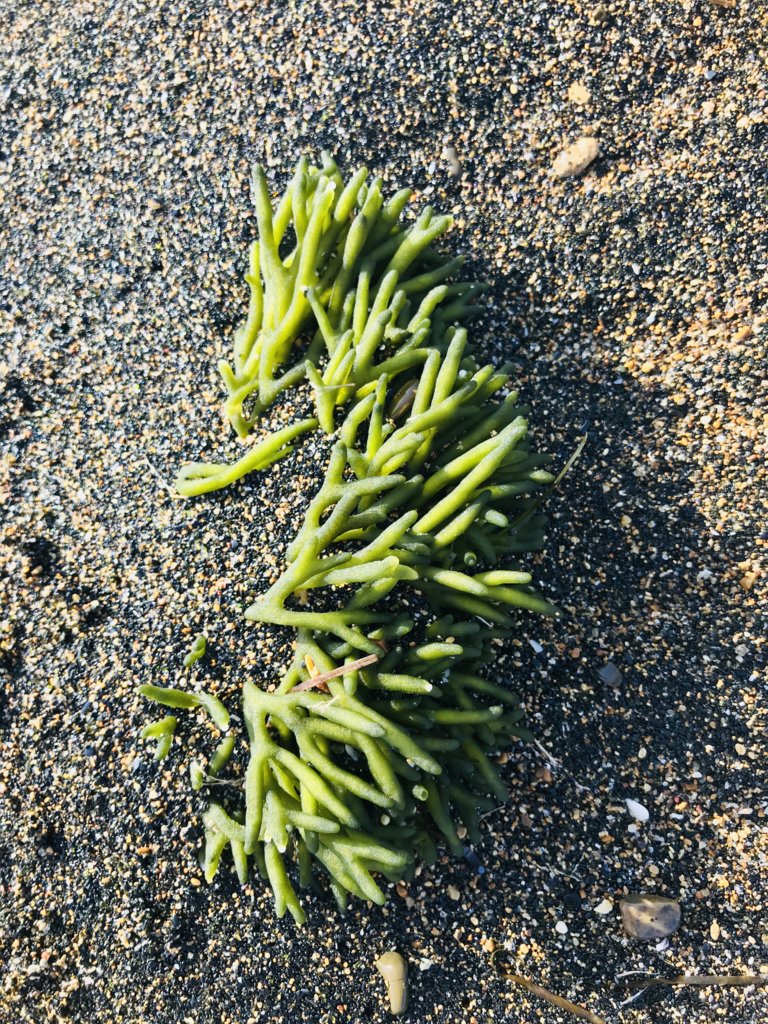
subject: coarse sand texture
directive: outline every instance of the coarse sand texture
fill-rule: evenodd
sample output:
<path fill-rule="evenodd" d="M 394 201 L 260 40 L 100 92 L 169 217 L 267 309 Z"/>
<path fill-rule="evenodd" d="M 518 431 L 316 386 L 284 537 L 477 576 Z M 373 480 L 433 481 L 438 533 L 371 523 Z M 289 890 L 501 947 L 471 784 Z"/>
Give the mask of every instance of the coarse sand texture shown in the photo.
<path fill-rule="evenodd" d="M 765 726 L 766 404 L 768 10 L 760 3 L 522 0 L 518 3 L 228 0 L 215 3 L 124 0 L 0 0 L 0 964 L 0 1024 L 380 1024 L 392 1018 L 377 959 L 397 950 L 409 969 L 409 1022 L 562 1024 L 574 1018 L 497 972 L 500 949 L 508 970 L 588 1009 L 611 1024 L 752 1024 L 768 1017 L 766 989 L 653 987 L 631 1004 L 622 973 L 758 975 L 768 962 Z M 289 546 L 323 480 L 334 442 L 319 426 L 296 438 L 287 457 L 200 497 L 179 497 L 176 474 L 193 460 L 232 467 L 264 436 L 319 413 L 311 378 L 275 396 L 244 440 L 219 410 L 230 394 L 217 365 L 233 362 L 252 294 L 244 276 L 259 229 L 252 199 L 252 166 L 262 165 L 272 200 L 284 194 L 301 153 L 316 161 L 326 149 L 348 175 L 365 166 L 387 201 L 405 185 L 414 188 L 401 220 L 412 225 L 427 205 L 454 222 L 434 251 L 465 257 L 455 281 L 487 281 L 483 312 L 465 324 L 478 365 L 504 366 L 556 474 L 588 433 L 582 456 L 546 504 L 544 547 L 523 559 L 541 597 L 563 613 L 558 619 L 510 608 L 515 628 L 496 646 L 492 681 L 516 694 L 535 743 L 514 742 L 491 761 L 510 797 L 479 820 L 480 840 L 416 865 L 412 879 L 377 877 L 387 905 L 353 898 L 342 916 L 329 893 L 300 893 L 307 923 L 277 918 L 271 893 L 257 873 L 241 887 L 228 857 L 209 885 L 199 865 L 207 804 L 225 801 L 223 786 L 194 790 L 187 777 L 193 760 L 204 770 L 223 737 L 205 711 L 166 709 L 176 729 L 142 740 L 142 728 L 164 717 L 135 692 L 144 684 L 213 695 L 237 717 L 243 681 L 276 682 L 292 658 L 293 627 L 246 620 L 244 612 L 275 585 L 288 565 Z M 618 903 L 629 894 L 667 896 L 681 905 L 680 927 L 666 939 L 644 940 L 626 934 Z M 232 773 L 247 762 L 242 719 L 230 723 Z M 202 633 L 207 651 L 187 669 L 182 663 Z M 337 430 L 355 403 L 332 408 Z M 163 736 L 171 736 L 167 757 L 153 758 Z M 408 597 L 404 580 L 389 599 Z"/>

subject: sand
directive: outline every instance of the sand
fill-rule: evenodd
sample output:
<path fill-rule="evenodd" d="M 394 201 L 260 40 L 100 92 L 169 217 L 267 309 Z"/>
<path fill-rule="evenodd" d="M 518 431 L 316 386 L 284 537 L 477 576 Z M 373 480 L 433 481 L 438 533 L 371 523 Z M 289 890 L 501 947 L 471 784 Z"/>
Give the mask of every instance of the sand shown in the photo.
<path fill-rule="evenodd" d="M 620 971 L 756 974 L 768 964 L 765 750 L 766 296 L 768 292 L 765 12 L 758 3 L 534 3 L 186 3 L 3 3 L 0 96 L 0 292 L 0 755 L 0 1021 L 132 1024 L 323 1024 L 389 1020 L 375 956 L 398 947 L 411 965 L 411 1022 L 548 1024 L 575 1019 L 494 975 L 489 951 L 503 945 L 514 970 L 614 1022 L 756 1022 L 768 1013 L 766 990 L 657 990 L 623 1010 Z M 464 862 L 448 858 L 393 893 L 384 910 L 357 903 L 340 919 L 329 898 L 311 898 L 304 930 L 277 919 L 260 880 L 241 891 L 228 871 L 207 888 L 197 862 L 204 802 L 186 783 L 188 761 L 213 739 L 201 721 L 185 718 L 171 756 L 158 767 L 137 733 L 150 716 L 134 688 L 180 680 L 182 658 L 198 631 L 209 635 L 209 653 L 194 678 L 234 702 L 243 676 L 269 682 L 286 655 L 285 637 L 244 624 L 241 610 L 275 573 L 325 448 L 314 441 L 292 461 L 216 496 L 185 502 L 169 486 L 183 460 L 235 458 L 242 448 L 222 422 L 216 366 L 245 310 L 247 245 L 256 230 L 249 195 L 250 162 L 262 161 L 278 190 L 299 155 L 328 147 L 347 170 L 364 162 L 394 189 L 414 185 L 414 210 L 428 201 L 457 218 L 449 245 L 466 254 L 472 275 L 492 282 L 493 307 L 474 333 L 488 358 L 512 361 L 540 445 L 563 463 L 586 430 L 590 437 L 580 461 L 551 502 L 547 548 L 534 562 L 543 591 L 567 613 L 558 623 L 520 615 L 519 638 L 500 655 L 498 677 L 520 692 L 542 746 L 512 749 L 505 769 L 511 801 L 485 820 L 485 839 Z M 616 902 L 629 891 L 667 894 L 682 903 L 683 925 L 661 950 L 624 935 Z M 600 156 L 578 177 L 558 178 L 551 169 L 561 151 L 584 136 L 599 139 Z M 649 809 L 648 823 L 633 823 L 626 797 Z"/>

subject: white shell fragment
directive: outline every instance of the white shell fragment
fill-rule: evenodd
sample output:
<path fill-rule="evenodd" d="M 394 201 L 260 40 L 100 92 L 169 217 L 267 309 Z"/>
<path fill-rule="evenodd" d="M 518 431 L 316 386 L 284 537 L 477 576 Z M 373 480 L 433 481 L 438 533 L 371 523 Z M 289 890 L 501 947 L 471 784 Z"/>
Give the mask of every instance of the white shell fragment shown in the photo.
<path fill-rule="evenodd" d="M 625 801 L 626 806 L 629 813 L 635 820 L 642 822 L 648 822 L 650 815 L 648 809 L 637 801 L 627 798 Z"/>
<path fill-rule="evenodd" d="M 408 1003 L 407 976 L 407 967 L 404 958 L 395 951 L 389 951 L 380 956 L 375 963 L 376 968 L 384 979 L 388 993 L 391 1013 L 397 1015 L 404 1013 Z"/>
<path fill-rule="evenodd" d="M 600 147 L 597 138 L 584 136 L 573 143 L 561 152 L 554 161 L 552 168 L 555 175 L 561 178 L 574 177 L 583 173 L 600 154 Z"/>
<path fill-rule="evenodd" d="M 605 898 L 594 908 L 594 912 L 600 915 L 607 915 L 613 910 L 614 906 L 613 902 L 607 898 Z"/>

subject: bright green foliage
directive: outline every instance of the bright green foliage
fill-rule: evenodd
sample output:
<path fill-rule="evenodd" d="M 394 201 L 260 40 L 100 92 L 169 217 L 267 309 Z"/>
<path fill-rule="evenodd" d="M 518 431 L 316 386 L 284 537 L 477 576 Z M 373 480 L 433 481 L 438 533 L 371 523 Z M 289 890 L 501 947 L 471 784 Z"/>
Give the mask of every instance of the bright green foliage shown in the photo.
<path fill-rule="evenodd" d="M 383 202 L 380 179 L 367 184 L 362 169 L 345 185 L 334 163 L 326 156 L 319 170 L 301 160 L 285 194 L 273 210 L 262 171 L 253 176 L 260 238 L 251 249 L 249 316 L 235 336 L 234 361 L 220 367 L 230 392 L 226 408 L 234 429 L 244 436 L 281 391 L 306 378 L 314 392 L 317 415 L 271 434 L 232 467 L 198 464 L 182 472 L 177 487 L 188 496 L 214 490 L 283 456 L 298 435 L 316 428 L 334 437 L 323 485 L 308 505 L 281 575 L 245 612 L 249 620 L 296 629 L 295 657 L 272 692 L 245 681 L 242 710 L 250 750 L 239 803 L 211 804 L 206 814 L 205 874 L 210 880 L 228 846 L 241 882 L 247 878 L 249 857 L 273 890 L 277 911 L 305 920 L 292 882 L 293 864 L 302 887 L 321 869 L 342 908 L 350 894 L 382 904 L 386 896 L 375 874 L 394 881 L 411 876 L 417 858 L 434 861 L 436 835 L 456 854 L 479 837 L 479 817 L 508 795 L 493 760 L 513 737 L 529 738 L 517 697 L 491 678 L 496 645 L 515 630 L 514 608 L 556 615 L 514 558 L 542 546 L 544 521 L 535 492 L 553 480 L 529 446 L 527 410 L 520 406 L 504 369 L 478 365 L 461 321 L 475 311 L 476 285 L 450 283 L 461 261 L 443 259 L 430 248 L 450 223 L 427 208 L 409 227 L 399 223 L 409 192 Z M 142 693 L 171 707 L 203 706 L 222 729 L 230 718 L 215 697 L 147 686 Z M 214 782 L 234 750 L 226 736 L 205 771 L 195 762 L 191 772 L 194 789 Z"/>

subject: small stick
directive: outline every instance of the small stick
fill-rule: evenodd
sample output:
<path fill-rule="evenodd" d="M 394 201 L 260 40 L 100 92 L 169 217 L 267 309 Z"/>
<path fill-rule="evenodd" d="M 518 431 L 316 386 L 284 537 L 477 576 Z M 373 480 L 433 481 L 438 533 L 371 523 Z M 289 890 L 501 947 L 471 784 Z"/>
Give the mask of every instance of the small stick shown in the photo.
<path fill-rule="evenodd" d="M 657 977 L 628 979 L 624 981 L 627 986 L 638 991 L 643 991 L 648 988 L 659 985 L 672 987 L 685 986 L 707 987 L 712 986 L 731 986 L 746 987 L 750 986 L 761 987 L 768 985 L 768 975 L 753 976 L 745 975 L 730 976 L 726 975 L 680 975 L 671 978 Z"/>
<path fill-rule="evenodd" d="M 496 953 L 492 957 L 492 962 L 499 976 L 512 981 L 524 988 L 531 993 L 560 1008 L 567 1011 L 580 1018 L 586 1020 L 592 1024 L 606 1024 L 603 1018 L 563 997 L 559 996 L 540 986 L 518 975 L 500 968 L 495 963 Z"/>
<path fill-rule="evenodd" d="M 292 688 L 291 693 L 308 690 L 316 687 L 320 688 L 330 680 L 371 665 L 379 661 L 379 655 L 372 654 L 351 662 L 347 663 L 327 672 L 311 676 L 309 679 Z"/>

